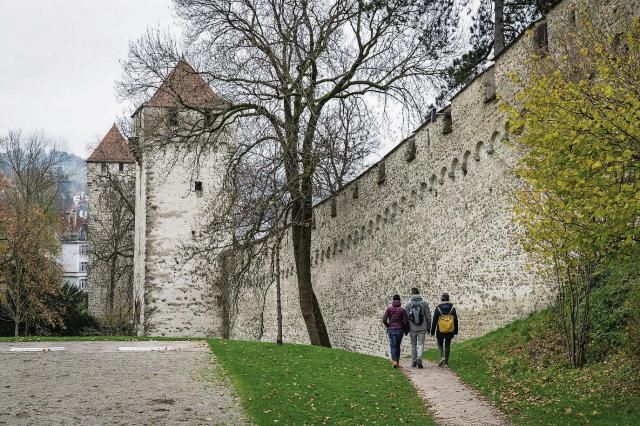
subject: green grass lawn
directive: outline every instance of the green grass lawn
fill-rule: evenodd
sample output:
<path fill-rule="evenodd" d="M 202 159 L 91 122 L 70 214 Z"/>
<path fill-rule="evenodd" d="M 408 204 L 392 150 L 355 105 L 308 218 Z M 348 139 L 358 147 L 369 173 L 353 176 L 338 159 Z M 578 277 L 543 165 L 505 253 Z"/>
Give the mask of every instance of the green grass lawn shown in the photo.
<path fill-rule="evenodd" d="M 464 381 L 474 387 L 491 400 L 516 424 L 591 424 L 640 425 L 640 367 L 622 354 L 612 354 L 605 362 L 591 364 L 579 370 L 569 368 L 564 356 L 561 337 L 552 331 L 553 318 L 551 311 L 544 311 L 479 338 L 469 340 L 453 345 L 450 366 Z M 427 351 L 426 358 L 434 361 L 438 359 L 437 350 Z"/>
<path fill-rule="evenodd" d="M 203 340 L 205 338 L 177 337 L 151 336 L 26 336 L 22 337 L 0 337 L 0 342 L 22 342 L 73 341 L 180 341 Z"/>
<path fill-rule="evenodd" d="M 280 346 L 269 343 L 221 340 L 209 340 L 210 346 L 235 385 L 246 412 L 258 424 L 340 424 L 359 425 L 404 423 L 426 425 L 434 424 L 429 417 L 423 404 L 408 381 L 400 371 L 391 369 L 389 362 L 385 359 L 339 350 L 303 345 L 288 344 Z"/>

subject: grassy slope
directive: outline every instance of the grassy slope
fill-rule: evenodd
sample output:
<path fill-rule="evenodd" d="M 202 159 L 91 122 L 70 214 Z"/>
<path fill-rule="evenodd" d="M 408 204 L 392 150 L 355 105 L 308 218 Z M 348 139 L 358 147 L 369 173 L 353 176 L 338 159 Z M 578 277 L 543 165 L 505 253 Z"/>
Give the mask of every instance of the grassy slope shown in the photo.
<path fill-rule="evenodd" d="M 408 381 L 400 371 L 391 369 L 389 364 L 385 359 L 339 350 L 322 348 L 305 345 L 288 345 L 278 346 L 274 344 L 223 340 L 210 340 L 210 346 L 235 384 L 247 413 L 259 424 L 365 424 L 381 424 L 404 423 L 427 425 L 432 424 L 423 404 Z"/>
<path fill-rule="evenodd" d="M 494 402 L 517 424 L 583 424 L 587 423 L 627 425 L 640 424 L 640 367 L 621 354 L 613 354 L 604 362 L 589 365 L 579 370 L 569 369 L 563 355 L 562 339 L 551 329 L 554 319 L 551 311 L 544 311 L 479 338 L 466 341 L 452 346 L 451 367 L 466 383 L 470 384 Z M 426 353 L 426 359 L 437 360 L 437 350 Z"/>

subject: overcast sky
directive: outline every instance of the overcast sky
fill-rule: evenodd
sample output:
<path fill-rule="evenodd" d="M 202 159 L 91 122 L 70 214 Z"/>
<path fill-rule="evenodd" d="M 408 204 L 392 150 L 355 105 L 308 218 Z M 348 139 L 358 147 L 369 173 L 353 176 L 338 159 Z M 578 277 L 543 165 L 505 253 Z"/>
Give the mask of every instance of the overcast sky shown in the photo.
<path fill-rule="evenodd" d="M 42 130 L 45 134 L 65 143 L 67 150 L 86 158 L 115 121 L 125 110 L 126 105 L 118 103 L 115 94 L 115 81 L 121 77 L 120 61 L 126 58 L 129 42 L 137 39 L 150 27 L 159 27 L 177 34 L 179 30 L 175 22 L 171 0 L 0 0 L 0 136 L 11 129 Z M 386 152 L 398 143 L 407 130 L 399 123 L 387 129 L 379 155 Z"/>
<path fill-rule="evenodd" d="M 48 135 L 65 142 L 69 151 L 86 158 L 88 146 L 93 146 L 109 129 L 117 116 L 123 113 L 125 105 L 116 101 L 114 83 L 121 75 L 120 60 L 126 57 L 129 41 L 137 39 L 150 26 L 158 26 L 175 30 L 171 0 L 0 0 L 0 134 L 5 134 L 9 129 L 42 130 Z"/>

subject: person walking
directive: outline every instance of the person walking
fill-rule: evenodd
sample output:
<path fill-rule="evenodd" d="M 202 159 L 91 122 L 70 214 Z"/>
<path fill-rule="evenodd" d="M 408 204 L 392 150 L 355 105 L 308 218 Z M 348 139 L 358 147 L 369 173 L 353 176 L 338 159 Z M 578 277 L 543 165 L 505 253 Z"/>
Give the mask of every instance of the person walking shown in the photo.
<path fill-rule="evenodd" d="M 412 359 L 412 367 L 424 368 L 422 360 L 424 349 L 424 343 L 426 334 L 430 331 L 431 323 L 431 312 L 428 304 L 420 294 L 419 288 L 412 288 L 409 302 L 404 306 L 409 319 Z"/>
<path fill-rule="evenodd" d="M 447 293 L 443 293 L 441 297 L 441 302 L 434 311 L 433 319 L 431 325 L 431 335 L 436 335 L 439 353 L 441 358 L 438 366 L 448 366 L 450 351 L 450 346 L 452 338 L 458 334 L 458 317 L 456 311 L 451 302 Z"/>
<path fill-rule="evenodd" d="M 409 327 L 407 313 L 403 307 L 400 300 L 400 296 L 397 294 L 393 296 L 392 304 L 385 310 L 382 321 L 387 330 L 390 346 L 390 352 L 393 368 L 399 368 L 400 352 L 400 347 L 402 339 Z"/>

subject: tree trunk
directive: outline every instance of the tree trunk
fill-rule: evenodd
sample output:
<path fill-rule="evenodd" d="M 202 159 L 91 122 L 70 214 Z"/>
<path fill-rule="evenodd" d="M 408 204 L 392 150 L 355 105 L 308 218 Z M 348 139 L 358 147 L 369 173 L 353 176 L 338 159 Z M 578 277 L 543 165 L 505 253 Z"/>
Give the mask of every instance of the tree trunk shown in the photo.
<path fill-rule="evenodd" d="M 281 238 L 279 234 L 277 245 L 276 243 L 276 254 L 275 252 L 276 260 L 275 270 L 276 288 L 276 297 L 277 319 L 277 335 L 276 342 L 279 346 L 283 344 L 283 322 L 282 311 L 281 292 L 280 269 L 280 244 Z"/>
<path fill-rule="evenodd" d="M 298 285 L 300 306 L 305 323 L 309 336 L 311 344 L 320 346 L 331 347 L 330 341 L 318 302 L 312 287 L 311 276 L 311 227 L 295 224 L 292 227 L 294 239 L 294 255 L 296 263 Z"/>
<path fill-rule="evenodd" d="M 115 288 L 117 284 L 116 276 L 117 259 L 117 255 L 114 254 L 111 260 L 111 267 L 109 273 L 110 278 L 108 291 L 107 302 L 107 311 L 109 314 L 113 314 L 115 302 Z"/>
<path fill-rule="evenodd" d="M 504 33 L 504 0 L 495 0 L 494 4 L 495 18 L 494 50 L 494 56 L 498 55 L 504 48 L 505 44 Z"/>

